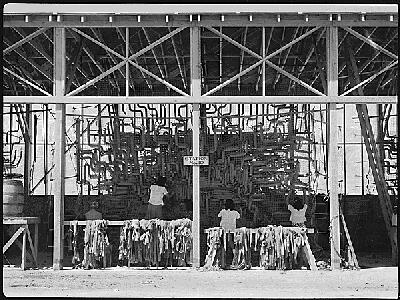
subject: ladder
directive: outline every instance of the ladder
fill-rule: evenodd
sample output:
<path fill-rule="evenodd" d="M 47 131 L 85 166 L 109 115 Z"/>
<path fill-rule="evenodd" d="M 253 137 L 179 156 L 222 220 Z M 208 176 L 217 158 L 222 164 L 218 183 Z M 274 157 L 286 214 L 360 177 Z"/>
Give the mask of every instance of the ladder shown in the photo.
<path fill-rule="evenodd" d="M 391 219 L 393 212 L 393 208 L 391 202 L 387 184 L 385 180 L 385 176 L 377 147 L 366 104 L 356 104 L 356 108 L 361 127 L 361 131 L 365 144 L 369 162 L 369 165 L 372 171 L 381 207 L 384 220 L 392 248 L 396 253 L 398 252 L 397 243 L 397 238 L 391 234 Z M 352 49 L 349 45 L 347 48 L 347 58 L 349 62 L 349 73 L 351 82 L 355 85 L 361 83 L 358 70 Z M 359 96 L 363 96 L 364 94 L 362 87 L 357 88 Z"/>

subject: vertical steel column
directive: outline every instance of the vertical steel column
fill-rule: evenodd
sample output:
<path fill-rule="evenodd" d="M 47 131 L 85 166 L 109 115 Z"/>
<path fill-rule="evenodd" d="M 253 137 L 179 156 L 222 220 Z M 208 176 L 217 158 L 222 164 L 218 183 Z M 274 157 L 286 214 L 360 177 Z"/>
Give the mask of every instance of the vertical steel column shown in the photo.
<path fill-rule="evenodd" d="M 266 76 L 265 71 L 266 73 L 266 66 L 264 61 L 262 64 L 262 96 L 265 96 L 266 90 Z M 263 59 L 266 55 L 265 40 L 265 28 L 263 25 L 262 32 L 262 55 Z M 264 118 L 265 110 L 265 106 L 266 105 L 262 104 L 262 126 L 264 125 L 264 121 L 265 117 Z M 268 115 L 268 110 L 267 113 Z M 258 125 L 257 123 L 256 126 Z"/>
<path fill-rule="evenodd" d="M 329 168 L 328 183 L 330 194 L 330 233 L 331 255 L 331 265 L 332 269 L 340 269 L 340 234 L 339 211 L 338 186 L 338 167 L 337 163 L 338 159 L 337 124 L 337 112 L 336 103 L 328 103 L 329 127 L 329 136 L 328 143 L 329 147 L 328 152 L 328 164 Z M 327 96 L 338 96 L 338 28 L 331 26 L 327 28 L 326 46 L 327 50 Z"/>
<path fill-rule="evenodd" d="M 66 112 L 66 105 L 59 102 L 56 105 L 55 142 L 55 170 L 54 177 L 55 181 L 54 198 L 54 237 L 53 260 L 53 270 L 61 270 L 63 266 L 64 226 L 64 205 L 65 183 L 65 140 Z M 66 50 L 65 43 L 65 28 L 54 28 L 54 82 L 53 87 L 55 96 L 62 98 L 65 94 L 65 76 L 66 78 L 65 59 Z"/>
<path fill-rule="evenodd" d="M 265 60 L 262 64 L 262 96 L 265 96 L 266 88 L 266 78 L 265 74 L 266 68 Z M 263 27 L 262 30 L 262 55 L 263 59 L 266 55 L 265 42 L 265 27 Z M 264 109 L 263 112 L 264 114 Z"/>
<path fill-rule="evenodd" d="M 200 166 L 193 166 L 193 226 L 192 230 L 193 234 L 193 246 L 192 267 L 200 267 Z M 196 26 L 190 28 L 190 48 L 191 70 L 191 96 L 194 98 L 201 96 L 201 63 L 200 40 L 200 28 Z M 193 104 L 192 121 L 192 138 L 193 156 L 200 156 L 200 151 L 200 104 Z"/>
<path fill-rule="evenodd" d="M 125 74 L 126 82 L 126 95 L 124 96 L 128 97 L 129 95 L 129 65 L 130 65 L 128 61 L 127 60 L 125 67 L 126 76 Z M 125 34 L 126 35 L 125 42 L 125 53 L 127 59 L 129 56 L 129 29 L 127 26 Z"/>

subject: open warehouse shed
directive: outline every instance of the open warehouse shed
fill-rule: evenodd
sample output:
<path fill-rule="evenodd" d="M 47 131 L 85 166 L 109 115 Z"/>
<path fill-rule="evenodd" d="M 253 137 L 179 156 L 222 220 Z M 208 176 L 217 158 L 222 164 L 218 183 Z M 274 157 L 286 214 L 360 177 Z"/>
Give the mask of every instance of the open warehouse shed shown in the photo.
<path fill-rule="evenodd" d="M 385 250 L 397 258 L 397 238 L 393 233 L 392 218 L 397 210 L 398 182 L 397 171 L 398 107 L 398 14 L 396 5 L 129 5 L 24 5 L 7 4 L 3 12 L 3 186 L 11 190 L 9 198 L 3 197 L 3 219 L 11 217 L 27 220 L 38 217 L 33 244 L 28 230 L 22 230 L 24 250 L 28 233 L 35 261 L 39 251 L 52 251 L 52 267 L 57 270 L 70 262 L 68 238 L 70 226 L 84 219 L 94 200 L 104 220 L 112 222 L 108 232 L 112 261 L 116 264 L 121 254 L 120 228 L 127 225 L 126 220 L 145 220 L 150 187 L 159 175 L 167 177 L 168 197 L 163 208 L 163 221 L 190 220 L 190 234 L 188 256 L 177 258 L 179 266 L 204 266 L 207 254 L 207 237 L 205 230 L 219 225 L 218 215 L 226 199 L 232 199 L 240 217 L 237 227 L 291 226 L 288 204 L 296 194 L 307 205 L 306 224 L 313 254 L 317 259 L 323 250 L 328 251 L 331 268 L 344 268 L 344 254 L 349 246 L 357 251 Z M 347 219 L 344 228 L 340 219 Z"/>

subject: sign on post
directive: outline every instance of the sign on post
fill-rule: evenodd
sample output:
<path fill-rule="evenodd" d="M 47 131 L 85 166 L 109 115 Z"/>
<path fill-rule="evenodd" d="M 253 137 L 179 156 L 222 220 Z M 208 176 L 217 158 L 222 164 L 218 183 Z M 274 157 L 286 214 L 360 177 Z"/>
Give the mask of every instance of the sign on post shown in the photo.
<path fill-rule="evenodd" d="M 184 156 L 184 165 L 201 166 L 208 166 L 209 164 L 209 157 L 207 156 Z"/>

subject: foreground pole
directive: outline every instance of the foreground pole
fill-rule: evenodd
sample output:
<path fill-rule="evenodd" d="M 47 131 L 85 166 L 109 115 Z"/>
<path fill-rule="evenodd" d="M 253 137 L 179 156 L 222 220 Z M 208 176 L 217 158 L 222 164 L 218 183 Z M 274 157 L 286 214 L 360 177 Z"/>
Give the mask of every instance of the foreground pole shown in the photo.
<path fill-rule="evenodd" d="M 200 267 L 200 166 L 193 166 L 193 222 L 192 226 L 193 240 L 192 267 Z M 201 64 L 200 55 L 200 31 L 199 27 L 190 27 L 190 44 L 191 66 L 191 96 L 194 98 L 201 96 L 201 75 L 200 62 Z M 200 134 L 200 104 L 193 104 L 192 119 L 192 124 L 193 128 L 192 132 L 193 146 L 193 156 L 199 156 L 200 154 L 199 146 Z"/>

